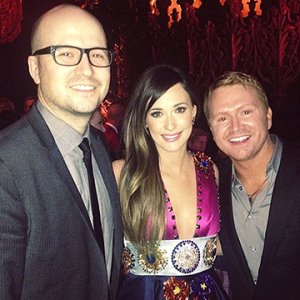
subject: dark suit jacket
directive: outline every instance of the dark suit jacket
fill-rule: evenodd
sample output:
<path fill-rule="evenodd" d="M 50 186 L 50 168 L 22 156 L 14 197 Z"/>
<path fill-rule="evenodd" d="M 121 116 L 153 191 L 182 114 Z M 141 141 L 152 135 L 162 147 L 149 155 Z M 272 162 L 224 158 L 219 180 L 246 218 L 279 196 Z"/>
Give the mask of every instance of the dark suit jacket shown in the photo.
<path fill-rule="evenodd" d="M 279 171 L 277 175 L 271 203 L 265 238 L 265 242 L 262 257 L 257 284 L 254 284 L 235 229 L 233 221 L 231 194 L 231 180 L 232 176 L 231 167 L 231 163 L 229 160 L 222 169 L 220 166 L 220 193 L 221 227 L 220 237 L 226 266 L 229 273 L 230 284 L 234 300 L 248 300 L 252 299 L 259 300 L 281 300 L 300 299 L 300 157 L 298 149 L 294 149 L 290 145 L 284 144 L 282 156 Z"/>
<path fill-rule="evenodd" d="M 37 109 L 33 107 L 31 111 L 22 119 L 0 133 L 0 299 L 61 300 L 89 300 L 109 299 L 114 299 L 118 283 L 122 245 L 122 231 L 118 193 L 109 157 L 98 135 L 91 129 L 91 143 L 95 157 L 107 188 L 113 210 L 114 235 L 113 248 L 113 264 L 109 292 L 107 288 L 107 277 L 104 257 L 96 242 L 88 215 L 81 197 L 63 159 L 47 126 Z"/>

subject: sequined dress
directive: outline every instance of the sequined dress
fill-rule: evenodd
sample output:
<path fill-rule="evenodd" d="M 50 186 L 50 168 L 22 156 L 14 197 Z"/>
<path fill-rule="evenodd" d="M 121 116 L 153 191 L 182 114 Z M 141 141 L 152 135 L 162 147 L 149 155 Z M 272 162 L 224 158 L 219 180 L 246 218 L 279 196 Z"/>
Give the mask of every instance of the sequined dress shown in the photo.
<path fill-rule="evenodd" d="M 216 253 L 216 235 L 220 228 L 218 195 L 212 161 L 205 155 L 200 152 L 193 154 L 194 158 L 197 187 L 197 219 L 194 237 L 192 239 L 182 240 L 179 239 L 176 226 L 176 220 L 168 193 L 169 192 L 165 191 L 166 199 L 166 224 L 165 237 L 163 241 L 158 242 L 151 256 L 145 251 L 137 250 L 132 243 L 126 240 L 123 256 L 123 266 L 129 270 L 129 272 L 121 283 L 118 299 L 127 300 L 142 300 L 179 299 L 218 300 L 229 299 L 222 287 L 221 283 L 212 266 Z"/>

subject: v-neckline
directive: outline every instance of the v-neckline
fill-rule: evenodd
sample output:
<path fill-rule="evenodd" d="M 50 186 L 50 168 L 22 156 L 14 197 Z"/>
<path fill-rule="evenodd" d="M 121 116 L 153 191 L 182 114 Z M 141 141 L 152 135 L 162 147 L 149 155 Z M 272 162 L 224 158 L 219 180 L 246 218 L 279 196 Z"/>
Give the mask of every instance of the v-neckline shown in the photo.
<path fill-rule="evenodd" d="M 195 173 L 196 179 L 196 201 L 197 209 L 196 216 L 195 229 L 193 237 L 197 237 L 199 236 L 198 232 L 200 228 L 201 213 L 202 195 L 201 187 L 202 187 L 200 176 L 200 171 L 198 166 L 197 165 L 198 161 L 196 160 L 194 155 L 193 154 L 194 166 Z M 177 229 L 176 218 L 167 189 L 166 188 L 164 184 L 164 188 L 166 200 L 167 210 L 166 214 L 167 214 L 166 222 L 172 222 L 171 229 L 172 227 L 173 233 L 172 235 L 173 239 L 179 239 L 179 235 Z M 170 226 L 167 225 L 167 227 L 171 227 Z"/>

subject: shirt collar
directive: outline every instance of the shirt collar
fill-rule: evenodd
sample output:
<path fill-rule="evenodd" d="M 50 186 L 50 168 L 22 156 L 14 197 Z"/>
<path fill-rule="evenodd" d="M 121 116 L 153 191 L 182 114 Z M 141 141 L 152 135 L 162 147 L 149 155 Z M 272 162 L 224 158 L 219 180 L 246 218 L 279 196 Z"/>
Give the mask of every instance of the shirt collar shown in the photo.
<path fill-rule="evenodd" d="M 84 136 L 85 137 L 89 138 L 90 134 L 90 127 L 88 126 L 83 136 L 77 131 L 69 125 L 54 115 L 44 106 L 38 100 L 37 107 L 43 117 L 49 128 L 60 151 L 63 156 L 73 151 L 81 142 Z"/>

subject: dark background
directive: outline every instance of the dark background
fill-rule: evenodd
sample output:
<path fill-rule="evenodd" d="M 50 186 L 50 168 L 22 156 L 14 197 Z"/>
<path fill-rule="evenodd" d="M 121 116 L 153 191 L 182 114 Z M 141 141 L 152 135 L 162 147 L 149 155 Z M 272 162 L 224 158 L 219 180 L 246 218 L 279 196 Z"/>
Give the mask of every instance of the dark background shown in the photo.
<path fill-rule="evenodd" d="M 186 17 L 185 12 L 180 22 L 174 22 L 171 28 L 167 27 L 166 10 L 170 2 L 157 0 L 157 5 L 161 15 L 155 16 L 149 14 L 149 1 L 143 0 L 112 0 L 108 1 L 102 0 L 98 9 L 88 10 L 101 20 L 105 28 L 111 48 L 117 50 L 117 62 L 112 68 L 112 77 L 111 90 L 113 94 L 126 104 L 128 97 L 137 78 L 144 69 L 152 63 L 161 62 L 171 63 L 180 67 L 190 74 L 195 83 L 201 101 L 205 89 L 216 76 L 227 70 L 235 70 L 244 71 L 256 76 L 263 84 L 267 92 L 274 115 L 272 131 L 291 141 L 299 144 L 300 136 L 300 106 L 299 102 L 300 88 L 300 49 L 299 45 L 300 35 L 300 0 L 282 1 L 285 7 L 280 7 L 279 1 L 262 1 L 263 16 L 251 15 L 244 19 L 235 17 L 234 11 L 238 11 L 238 7 L 228 3 L 223 7 L 215 0 L 203 1 L 202 6 L 197 11 L 197 16 L 199 23 L 197 28 L 193 27 L 191 19 Z M 0 96 L 5 96 L 11 99 L 16 105 L 17 111 L 21 113 L 24 99 L 29 96 L 35 96 L 36 88 L 27 70 L 27 57 L 30 53 L 30 33 L 33 23 L 41 14 L 57 4 L 64 3 L 77 4 L 73 1 L 43 0 L 23 0 L 23 17 L 20 34 L 12 42 L 0 45 Z M 194 1 L 177 1 L 183 8 L 190 4 Z M 187 40 L 193 48 L 189 63 Z M 206 127 L 203 116 L 198 123 L 202 127 Z"/>

